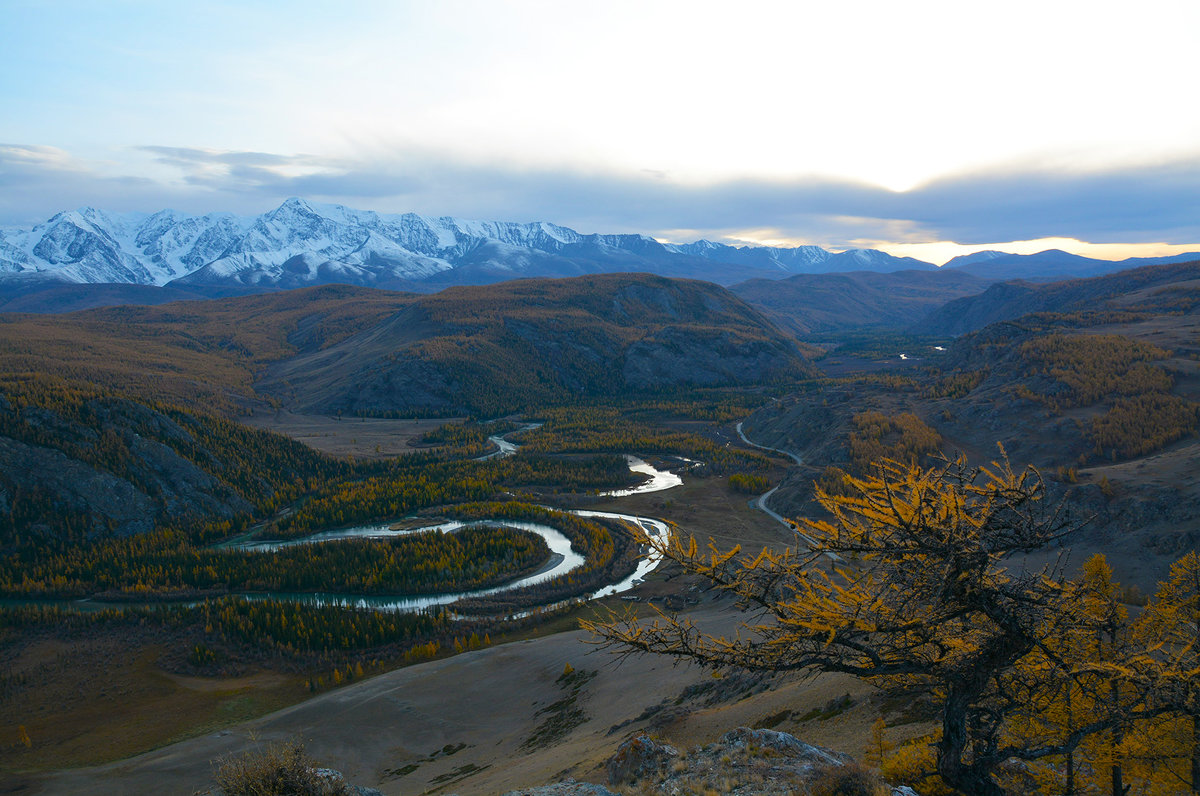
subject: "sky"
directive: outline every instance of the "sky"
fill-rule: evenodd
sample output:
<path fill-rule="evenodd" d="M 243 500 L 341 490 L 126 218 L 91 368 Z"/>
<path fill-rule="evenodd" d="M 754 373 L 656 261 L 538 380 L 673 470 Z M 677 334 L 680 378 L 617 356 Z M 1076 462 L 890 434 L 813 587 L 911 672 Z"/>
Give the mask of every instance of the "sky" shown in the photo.
<path fill-rule="evenodd" d="M 1195 35 L 1200 29 L 1200 1 L 1148 0 L 1133 5 L 1053 0 L 994 2 L 652 2 L 507 2 L 500 0 L 217 2 L 0 0 L 0 224 L 29 226 L 57 212 L 89 205 L 112 211 L 266 212 L 291 195 L 368 210 L 512 221 L 548 220 L 586 232 L 638 232 L 663 240 L 878 248 L 935 262 L 983 248 L 1027 253 L 1055 247 L 1109 259 L 1200 250 L 1200 101 L 1196 101 Z"/>

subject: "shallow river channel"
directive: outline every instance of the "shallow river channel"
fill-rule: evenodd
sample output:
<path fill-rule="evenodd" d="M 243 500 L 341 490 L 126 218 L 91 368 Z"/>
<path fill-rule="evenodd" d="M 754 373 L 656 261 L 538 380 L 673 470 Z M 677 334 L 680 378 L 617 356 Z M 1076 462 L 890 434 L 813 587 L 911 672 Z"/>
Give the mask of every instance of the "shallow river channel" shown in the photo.
<path fill-rule="evenodd" d="M 537 572 L 498 586 L 460 592 L 425 595 L 366 595 L 331 592 L 232 592 L 236 596 L 246 599 L 291 600 L 321 605 L 337 605 L 387 611 L 411 612 L 449 605 L 461 599 L 487 596 L 544 582 L 568 573 L 584 564 L 586 558 L 571 547 L 571 541 L 560 531 L 545 524 L 506 520 L 453 521 L 436 523 L 425 526 L 395 528 L 396 522 L 392 521 L 319 532 L 303 538 L 284 541 L 237 541 L 221 543 L 218 547 L 270 554 L 274 550 L 301 544 L 334 543 L 340 540 L 369 538 L 375 539 L 431 532 L 453 532 L 469 525 L 486 525 L 512 527 L 538 534 L 546 543 L 552 553 L 545 565 Z M 609 497 L 620 497 L 669 489 L 682 484 L 682 479 L 676 474 L 658 469 L 635 456 L 625 456 L 631 471 L 648 476 L 648 480 L 635 487 L 601 493 Z M 665 522 L 651 518 L 617 513 L 579 510 L 571 512 L 579 516 L 623 521 L 639 528 L 653 539 L 665 540 L 670 531 Z M 579 599 L 594 599 L 630 590 L 659 564 L 659 556 L 651 554 L 642 558 L 633 573 L 619 582 L 607 585 Z M 511 456 L 520 447 L 499 435 L 490 439 L 498 449 L 482 459 Z M 110 604 L 92 600 L 68 601 L 84 610 L 130 604 Z M 528 424 L 510 434 L 536 428 L 538 424 Z"/>

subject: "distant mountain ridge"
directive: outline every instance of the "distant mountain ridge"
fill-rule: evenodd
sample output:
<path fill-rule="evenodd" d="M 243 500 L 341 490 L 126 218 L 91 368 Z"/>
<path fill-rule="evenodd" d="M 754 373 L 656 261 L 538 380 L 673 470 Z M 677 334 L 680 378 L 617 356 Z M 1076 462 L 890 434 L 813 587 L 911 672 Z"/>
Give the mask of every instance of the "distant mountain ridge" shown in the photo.
<path fill-rule="evenodd" d="M 1058 249 L 1051 249 L 1033 254 L 1022 255 L 991 250 L 955 257 L 942 266 L 942 270 L 953 270 L 994 281 L 1020 279 L 1039 282 L 1060 281 L 1066 279 L 1100 276 L 1143 266 L 1188 262 L 1200 259 L 1200 252 L 1192 252 L 1175 255 L 1141 258 L 1128 258 L 1118 261 L 1102 260 L 1074 254 Z"/>
<path fill-rule="evenodd" d="M 325 283 L 341 283 L 429 292 L 454 284 L 483 284 L 530 276 L 560 277 L 609 272 L 646 272 L 669 277 L 697 278 L 724 284 L 756 278 L 828 271 L 934 269 L 930 264 L 870 249 L 833 253 L 812 245 L 793 248 L 737 247 L 706 241 L 677 245 L 634 234 L 584 234 L 549 222 L 519 223 L 468 220 L 412 214 L 390 215 L 292 199 L 260 217 L 241 217 L 221 212 L 196 217 L 165 209 L 153 214 L 112 214 L 91 208 L 61 213 L 31 229 L 0 229 L 0 277 L 9 286 L 31 281 L 152 285 L 188 289 L 236 288 L 242 290 L 285 289 Z"/>
<path fill-rule="evenodd" d="M 258 217 L 216 213 L 199 216 L 171 211 L 116 214 L 88 207 L 59 214 L 31 228 L 0 228 L 0 292 L 8 298 L 75 285 L 101 284 L 164 287 L 208 297 L 337 283 L 430 293 L 454 285 L 480 285 L 527 277 L 568 277 L 592 274 L 642 272 L 673 278 L 690 278 L 730 285 L 752 279 L 779 279 L 801 274 L 956 270 L 992 281 L 1017 278 L 1039 281 L 1104 274 L 1133 266 L 1193 259 L 1200 254 L 1111 262 L 1052 250 L 1032 255 L 981 252 L 954 259 L 942 267 L 873 249 L 856 249 L 835 253 L 814 245 L 793 247 L 735 246 L 704 240 L 683 244 L 664 243 L 640 234 L 586 234 L 548 222 L 517 223 L 405 214 L 384 214 L 292 198 Z M 36 301 L 25 301 L 21 308 L 42 312 Z M 62 306 L 61 290 L 49 306 Z M 117 300 L 120 291 L 110 290 L 108 296 Z M 144 290 L 137 300 L 152 300 Z"/>

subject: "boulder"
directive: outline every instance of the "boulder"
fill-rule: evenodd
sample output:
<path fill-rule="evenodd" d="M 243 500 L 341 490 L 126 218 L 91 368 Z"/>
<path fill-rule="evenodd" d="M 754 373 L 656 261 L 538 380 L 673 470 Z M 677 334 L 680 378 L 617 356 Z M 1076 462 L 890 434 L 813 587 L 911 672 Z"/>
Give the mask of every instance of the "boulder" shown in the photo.
<path fill-rule="evenodd" d="M 639 734 L 622 743 L 615 754 L 605 764 L 610 784 L 621 784 L 649 778 L 657 778 L 663 773 L 669 763 L 680 754 L 674 747 L 659 743 L 646 734 Z"/>

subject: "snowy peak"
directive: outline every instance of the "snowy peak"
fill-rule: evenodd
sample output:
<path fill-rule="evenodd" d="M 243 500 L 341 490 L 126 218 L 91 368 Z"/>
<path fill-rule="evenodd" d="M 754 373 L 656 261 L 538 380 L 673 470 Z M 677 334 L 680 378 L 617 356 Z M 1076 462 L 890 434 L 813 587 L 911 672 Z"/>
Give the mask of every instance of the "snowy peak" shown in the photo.
<path fill-rule="evenodd" d="M 851 257 L 854 269 L 895 270 L 914 266 L 877 251 L 834 254 L 813 245 L 788 248 L 733 246 L 707 241 L 667 245 L 647 236 L 634 234 L 585 234 L 548 222 L 516 223 L 365 211 L 292 197 L 267 213 L 246 218 L 220 212 L 196 217 L 168 209 L 149 214 L 114 214 L 90 207 L 61 213 L 29 230 L 9 229 L 0 234 L 0 272 L 10 279 L 36 274 L 69 282 L 206 285 L 268 289 L 335 282 L 430 291 L 451 284 L 476 284 L 529 276 L 570 276 L 587 273 L 642 271 L 673 277 L 690 277 L 728 284 L 750 278 L 851 269 L 839 264 Z"/>
<path fill-rule="evenodd" d="M 923 261 L 907 257 L 898 257 L 879 250 L 869 249 L 851 249 L 831 256 L 825 264 L 828 271 L 863 271 L 894 272 L 904 270 L 925 270 L 936 271 L 937 267 Z"/>
<path fill-rule="evenodd" d="M 796 273 L 812 273 L 821 270 L 820 266 L 834 255 L 819 246 L 805 245 L 790 248 L 759 246 L 732 246 L 707 240 L 701 240 L 687 244 L 672 244 L 668 248 L 679 253 L 722 262 L 735 262 L 780 271 L 785 275 Z"/>
<path fill-rule="evenodd" d="M 985 250 L 969 254 L 956 256 L 943 264 L 942 268 L 955 268 L 975 263 L 985 262 L 1009 256 L 1007 253 L 995 250 Z"/>
<path fill-rule="evenodd" d="M 102 280 L 145 284 L 153 282 L 151 274 L 142 262 L 126 248 L 133 219 L 109 216 L 92 208 L 84 208 L 80 210 L 58 214 L 32 232 L 31 236 L 37 239 L 26 250 L 34 260 L 36 270 L 53 270 L 58 277 L 71 282 L 94 282 Z"/>
<path fill-rule="evenodd" d="M 37 264 L 30 254 L 8 241 L 3 230 L 0 230 L 0 273 L 19 273 L 36 272 Z"/>
<path fill-rule="evenodd" d="M 43 273 L 61 281 L 85 283 L 100 282 L 160 285 L 191 272 L 211 259 L 212 249 L 226 245 L 233 231 L 229 213 L 195 218 L 166 209 L 153 214 L 110 214 L 86 206 L 78 210 L 61 213 L 30 230 L 9 230 L 5 237 L 6 246 L 0 246 L 0 270 Z M 21 253 L 20 268 L 13 268 L 14 250 Z"/>

